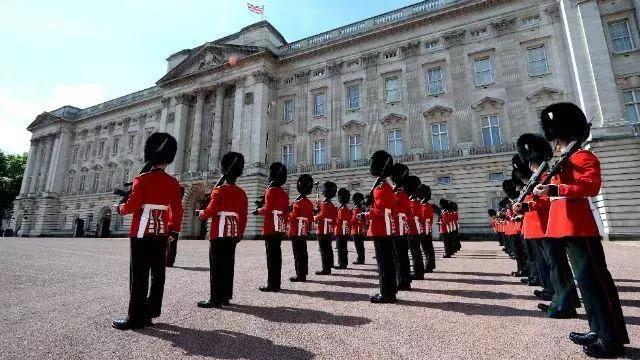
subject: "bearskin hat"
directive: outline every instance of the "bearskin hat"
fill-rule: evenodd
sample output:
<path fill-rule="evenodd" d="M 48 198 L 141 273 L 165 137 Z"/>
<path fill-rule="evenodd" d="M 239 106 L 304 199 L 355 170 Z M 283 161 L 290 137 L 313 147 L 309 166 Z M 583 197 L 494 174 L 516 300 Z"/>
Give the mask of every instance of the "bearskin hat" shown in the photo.
<path fill-rule="evenodd" d="M 443 198 L 442 197 L 439 201 L 439 206 L 444 210 L 448 210 L 449 205 L 449 201 Z"/>
<path fill-rule="evenodd" d="M 421 184 L 421 183 L 420 179 L 416 176 L 411 175 L 406 177 L 404 181 L 403 188 L 404 192 L 409 196 L 413 196 L 416 192 L 416 191 Z"/>
<path fill-rule="evenodd" d="M 330 181 L 326 181 L 323 185 L 322 193 L 325 198 L 330 199 L 336 196 L 337 189 L 337 185 Z"/>
<path fill-rule="evenodd" d="M 529 179 L 533 174 L 529 167 L 527 162 L 523 161 L 523 159 L 516 153 L 512 158 L 512 163 L 513 169 L 512 173 L 515 173 L 520 180 Z"/>
<path fill-rule="evenodd" d="M 304 196 L 308 195 L 312 192 L 314 183 L 313 180 L 312 176 L 308 174 L 304 174 L 300 175 L 297 181 L 296 187 L 299 193 Z"/>
<path fill-rule="evenodd" d="M 431 200 L 431 189 L 428 185 L 424 184 L 420 184 L 417 189 L 415 195 L 415 197 L 421 201 L 422 202 L 426 202 L 430 200 Z"/>
<path fill-rule="evenodd" d="M 364 200 L 364 195 L 361 193 L 357 192 L 353 194 L 352 199 L 353 203 L 356 205 L 361 205 Z"/>
<path fill-rule="evenodd" d="M 451 209 L 455 212 L 459 211 L 458 210 L 458 205 L 457 203 L 452 201 L 451 204 Z"/>
<path fill-rule="evenodd" d="M 243 170 L 245 162 L 242 154 L 235 152 L 229 152 L 224 155 L 220 161 L 221 169 L 222 173 L 234 178 L 236 178 L 242 175 Z"/>
<path fill-rule="evenodd" d="M 575 104 L 566 102 L 553 104 L 545 108 L 540 115 L 541 124 L 545 139 L 549 141 L 560 139 L 583 141 L 589 136 L 590 126 L 583 111 Z"/>
<path fill-rule="evenodd" d="M 177 141 L 171 134 L 156 132 L 149 136 L 145 144 L 144 153 L 144 161 L 153 165 L 164 164 L 164 163 L 168 164 L 172 163 L 175 157 L 177 149 Z"/>
<path fill-rule="evenodd" d="M 391 179 L 395 185 L 399 186 L 403 186 L 404 185 L 404 181 L 409 174 L 409 170 L 407 166 L 401 163 L 394 163 L 393 166 L 391 174 Z"/>
<path fill-rule="evenodd" d="M 540 164 L 545 161 L 550 161 L 553 156 L 553 150 L 550 144 L 545 139 L 543 136 L 536 134 L 528 133 L 520 136 L 517 141 L 517 148 L 519 156 L 526 162 Z"/>
<path fill-rule="evenodd" d="M 518 197 L 518 192 L 516 188 L 516 184 L 514 183 L 513 179 L 508 179 L 503 181 L 502 185 L 503 191 L 507 194 L 508 198 L 513 199 L 514 199 Z"/>
<path fill-rule="evenodd" d="M 270 169 L 269 179 L 270 183 L 274 186 L 281 186 L 286 182 L 287 178 L 287 171 L 286 167 L 283 163 L 279 162 L 275 162 L 271 164 Z"/>
<path fill-rule="evenodd" d="M 488 215 L 491 217 L 495 217 L 496 215 L 496 211 L 493 209 L 488 209 Z"/>
<path fill-rule="evenodd" d="M 500 201 L 499 202 L 499 207 L 500 211 L 502 211 L 506 210 L 509 206 L 510 203 L 509 198 L 504 198 Z"/>
<path fill-rule="evenodd" d="M 523 179 L 520 176 L 516 169 L 513 169 L 511 175 L 511 179 L 516 187 L 524 187 L 525 183 Z"/>
<path fill-rule="evenodd" d="M 348 204 L 350 200 L 350 191 L 345 188 L 340 188 L 337 194 L 339 203 L 343 205 Z"/>
<path fill-rule="evenodd" d="M 372 154 L 370 161 L 370 174 L 374 176 L 381 177 L 385 178 L 390 176 L 392 172 L 393 164 L 393 159 L 390 154 L 383 150 L 379 150 Z"/>

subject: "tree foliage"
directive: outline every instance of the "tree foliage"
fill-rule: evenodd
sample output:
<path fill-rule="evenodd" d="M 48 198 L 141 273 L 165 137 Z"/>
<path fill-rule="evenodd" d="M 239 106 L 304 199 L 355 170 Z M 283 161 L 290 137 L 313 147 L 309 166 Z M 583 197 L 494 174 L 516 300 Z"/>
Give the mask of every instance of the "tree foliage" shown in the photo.
<path fill-rule="evenodd" d="M 10 213 L 15 197 L 19 194 L 27 159 L 27 153 L 16 155 L 6 155 L 0 151 L 0 219 L 5 218 L 5 215 Z"/>

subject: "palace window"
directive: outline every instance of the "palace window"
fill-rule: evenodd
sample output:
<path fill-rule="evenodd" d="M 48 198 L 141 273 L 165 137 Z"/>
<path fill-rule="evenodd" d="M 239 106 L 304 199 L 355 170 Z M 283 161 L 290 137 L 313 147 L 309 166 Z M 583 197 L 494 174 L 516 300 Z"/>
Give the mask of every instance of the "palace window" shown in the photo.
<path fill-rule="evenodd" d="M 324 116 L 325 114 L 325 94 L 323 93 L 318 93 L 314 95 L 314 116 L 318 117 L 320 116 Z"/>
<path fill-rule="evenodd" d="M 361 135 L 357 134 L 348 137 L 349 155 L 349 159 L 350 161 L 354 161 L 361 160 L 362 158 L 362 142 Z"/>
<path fill-rule="evenodd" d="M 119 147 L 119 139 L 120 139 L 117 135 L 113 140 L 113 144 L 112 155 L 117 155 Z"/>
<path fill-rule="evenodd" d="M 359 92 L 359 85 L 351 85 L 347 87 L 347 109 L 350 110 L 360 109 Z"/>
<path fill-rule="evenodd" d="M 475 80 L 476 86 L 482 86 L 487 85 L 493 83 L 493 77 L 492 66 L 490 57 L 484 57 L 486 58 L 475 59 Z"/>
<path fill-rule="evenodd" d="M 385 79 L 385 101 L 388 103 L 394 103 L 400 101 L 399 81 L 398 77 L 393 77 Z"/>
<path fill-rule="evenodd" d="M 73 150 L 72 161 L 73 164 L 76 164 L 78 160 L 79 147 L 78 146 L 74 146 Z"/>
<path fill-rule="evenodd" d="M 441 67 L 435 67 L 437 68 L 427 69 L 427 95 L 437 95 L 443 93 L 443 76 Z"/>
<path fill-rule="evenodd" d="M 630 123 L 640 123 L 640 89 L 624 92 L 624 99 L 627 121 Z"/>
<path fill-rule="evenodd" d="M 628 20 L 625 20 L 609 23 L 608 26 L 614 53 L 621 53 L 630 51 L 634 50 L 634 46 L 633 41 L 630 34 L 630 30 Z"/>
<path fill-rule="evenodd" d="M 85 190 L 86 180 L 86 174 L 82 174 L 80 178 L 80 181 L 78 190 L 79 192 L 83 192 Z"/>
<path fill-rule="evenodd" d="M 398 53 L 397 54 L 397 50 L 392 50 L 394 51 L 389 51 L 384 53 L 384 55 L 383 55 L 385 59 L 389 59 L 396 58 Z"/>
<path fill-rule="evenodd" d="M 314 165 L 320 165 L 324 164 L 325 160 L 325 140 L 318 140 L 314 142 L 314 150 L 313 161 Z"/>
<path fill-rule="evenodd" d="M 536 16 L 532 16 L 522 19 L 522 22 L 523 26 L 532 26 L 538 24 L 541 20 L 540 15 L 534 15 Z"/>
<path fill-rule="evenodd" d="M 490 200 L 490 208 L 495 210 L 497 211 L 500 207 L 499 203 L 503 198 L 504 197 L 496 196 L 492 196 Z"/>
<path fill-rule="evenodd" d="M 69 194 L 72 192 L 73 186 L 74 176 L 72 175 L 71 174 L 68 178 L 67 182 L 66 193 Z"/>
<path fill-rule="evenodd" d="M 314 77 L 324 76 L 323 75 L 325 74 L 325 70 L 324 68 L 322 69 L 316 70 L 314 73 Z"/>
<path fill-rule="evenodd" d="M 92 190 L 97 192 L 99 187 L 100 177 L 100 173 L 98 172 L 96 172 L 94 176 L 94 182 L 93 180 Z"/>
<path fill-rule="evenodd" d="M 434 39 L 436 40 L 426 41 L 424 45 L 426 50 L 432 50 L 440 47 L 440 43 L 439 39 Z"/>
<path fill-rule="evenodd" d="M 86 162 L 89 158 L 92 148 L 92 142 L 88 142 L 85 148 L 84 155 L 84 159 Z"/>
<path fill-rule="evenodd" d="M 432 147 L 433 151 L 440 151 L 449 149 L 448 138 L 448 131 L 446 123 L 436 123 L 431 125 L 432 139 Z"/>
<path fill-rule="evenodd" d="M 438 177 L 437 182 L 438 185 L 449 185 L 451 182 L 451 177 L 449 176 L 440 176 L 442 177 Z"/>
<path fill-rule="evenodd" d="M 549 68 L 545 46 L 541 45 L 536 47 L 529 48 L 527 49 L 528 57 L 528 71 L 530 76 L 535 76 L 544 74 L 549 73 Z"/>
<path fill-rule="evenodd" d="M 288 168 L 292 167 L 293 165 L 293 149 L 292 145 L 288 144 L 290 145 L 283 145 L 281 149 L 282 149 L 282 163 Z"/>
<path fill-rule="evenodd" d="M 294 101 L 292 100 L 285 100 L 283 103 L 283 116 L 282 121 L 285 122 L 289 122 L 293 121 L 294 107 Z"/>
<path fill-rule="evenodd" d="M 499 119 L 498 115 L 490 115 L 488 116 L 483 116 L 481 119 L 482 132 L 483 142 L 484 146 L 490 146 L 497 145 L 501 144 L 501 137 L 500 130 Z"/>
<path fill-rule="evenodd" d="M 399 156 L 403 155 L 403 142 L 402 133 L 401 129 L 394 129 L 388 131 L 388 149 L 389 153 L 393 156 Z"/>
<path fill-rule="evenodd" d="M 489 181 L 500 182 L 504 180 L 504 174 L 501 172 L 495 172 L 489 174 Z"/>
<path fill-rule="evenodd" d="M 129 134 L 128 143 L 128 151 L 131 152 L 134 150 L 135 144 L 135 133 L 131 133 L 133 134 Z"/>
<path fill-rule="evenodd" d="M 125 168 L 123 174 L 123 183 L 128 182 L 129 182 L 130 173 L 130 169 L 129 168 Z"/>
<path fill-rule="evenodd" d="M 99 143 L 98 148 L 98 157 L 101 158 L 104 156 L 105 140 L 101 140 Z"/>
<path fill-rule="evenodd" d="M 114 170 L 110 170 L 108 173 L 107 182 L 106 186 L 107 190 L 112 190 L 113 188 L 113 184 L 115 175 L 115 171 Z"/>

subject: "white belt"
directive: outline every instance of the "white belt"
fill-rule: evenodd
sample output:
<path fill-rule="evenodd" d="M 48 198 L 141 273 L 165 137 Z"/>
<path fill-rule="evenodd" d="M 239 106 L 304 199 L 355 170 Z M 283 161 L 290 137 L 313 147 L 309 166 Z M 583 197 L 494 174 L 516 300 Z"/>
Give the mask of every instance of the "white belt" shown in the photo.
<path fill-rule="evenodd" d="M 347 235 L 349 234 L 348 227 L 348 221 L 344 220 L 342 222 L 342 235 Z"/>
<path fill-rule="evenodd" d="M 392 234 L 392 222 L 391 209 L 385 207 L 384 211 L 386 230 L 387 236 L 393 235 Z"/>
<path fill-rule="evenodd" d="M 327 218 L 325 218 L 324 221 L 324 233 L 325 235 L 329 233 L 330 232 L 329 228 L 331 225 L 331 219 Z"/>
<path fill-rule="evenodd" d="M 302 236 L 307 234 L 306 227 L 307 222 L 307 218 L 303 217 L 299 217 L 295 218 L 298 220 L 298 227 L 297 236 Z"/>
<path fill-rule="evenodd" d="M 425 222 L 425 233 L 430 233 L 432 229 L 431 228 L 431 221 L 430 219 L 426 219 Z"/>
<path fill-rule="evenodd" d="M 550 197 L 550 201 L 554 201 L 564 199 L 568 199 L 567 197 L 559 196 L 555 197 Z"/>
<path fill-rule="evenodd" d="M 398 217 L 399 235 L 401 236 L 405 235 L 405 226 L 404 226 L 406 222 L 405 220 L 406 218 L 406 214 L 402 213 L 398 213 Z"/>
<path fill-rule="evenodd" d="M 226 236 L 225 231 L 226 220 L 229 216 L 230 217 L 237 219 L 239 215 L 235 212 L 220 211 L 222 212 L 218 212 L 219 217 L 218 232 L 218 237 L 224 237 Z M 230 231 L 228 236 L 235 236 L 238 234 L 233 234 L 233 231 Z"/>
<path fill-rule="evenodd" d="M 280 215 L 284 214 L 283 213 L 283 211 L 278 210 L 274 210 L 272 211 L 274 226 L 274 231 L 277 232 L 284 232 L 284 229 L 281 229 L 281 222 Z"/>
<path fill-rule="evenodd" d="M 418 234 L 420 234 L 422 233 L 422 229 L 419 217 L 415 216 L 414 215 L 414 220 L 416 228 Z"/>
<path fill-rule="evenodd" d="M 159 210 L 166 211 L 169 207 L 165 205 L 147 204 L 143 204 L 143 212 L 141 216 L 140 222 L 137 234 L 137 238 L 143 238 L 149 221 L 149 217 L 151 210 Z"/>

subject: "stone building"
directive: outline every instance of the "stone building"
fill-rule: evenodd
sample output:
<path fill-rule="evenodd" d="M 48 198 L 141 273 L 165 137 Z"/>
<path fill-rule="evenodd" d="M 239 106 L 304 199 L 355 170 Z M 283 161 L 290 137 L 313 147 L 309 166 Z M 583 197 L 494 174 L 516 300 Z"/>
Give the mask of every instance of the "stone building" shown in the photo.
<path fill-rule="evenodd" d="M 299 173 L 311 173 L 317 181 L 334 180 L 338 186 L 367 191 L 373 180 L 367 173 L 367 156 L 378 149 L 387 149 L 433 188 L 434 198 L 453 198 L 460 204 L 462 231 L 470 236 L 489 233 L 486 209 L 497 206 L 502 179 L 510 176 L 510 158 L 514 153 L 514 141 L 522 132 L 539 132 L 538 113 L 544 106 L 561 100 L 580 104 L 594 124 L 590 146 L 601 157 L 605 182 L 600 195 L 593 200 L 594 210 L 600 213 L 605 236 L 621 238 L 638 235 L 640 172 L 636 166 L 640 158 L 640 62 L 638 21 L 640 0 L 428 0 L 290 43 L 267 21 L 258 22 L 228 36 L 168 56 L 167 72 L 154 86 L 83 110 L 69 105 L 40 115 L 27 128 L 33 135 L 21 193 L 15 202 L 13 224 L 32 236 L 70 235 L 75 218 L 84 219 L 89 236 L 108 226 L 112 235 L 125 235 L 130 219 L 111 215 L 108 205 L 116 201 L 111 189 L 136 175 L 142 165 L 142 146 L 151 131 L 168 131 L 179 140 L 179 152 L 169 170 L 185 185 L 183 237 L 203 237 L 207 229 L 192 213 L 207 202 L 207 194 L 218 177 L 219 156 L 232 149 L 246 155 L 246 170 L 240 182 L 253 202 L 265 189 L 268 163 L 281 160 L 288 165 L 291 185 Z M 261 220 L 250 216 L 248 235 L 256 235 Z"/>

